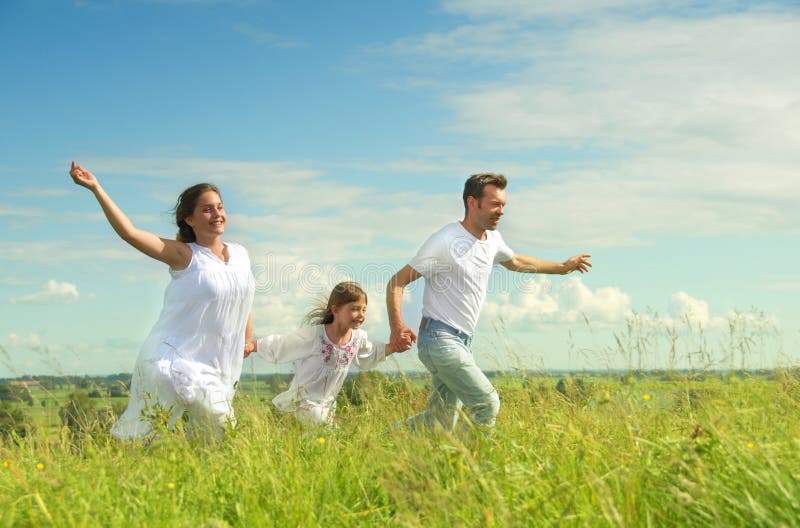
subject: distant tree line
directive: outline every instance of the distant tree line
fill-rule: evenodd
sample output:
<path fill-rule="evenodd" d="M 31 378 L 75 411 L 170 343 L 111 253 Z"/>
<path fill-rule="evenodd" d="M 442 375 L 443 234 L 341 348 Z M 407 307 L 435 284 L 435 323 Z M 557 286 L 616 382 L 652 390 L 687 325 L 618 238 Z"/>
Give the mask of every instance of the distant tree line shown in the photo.
<path fill-rule="evenodd" d="M 65 389 L 86 391 L 91 398 L 118 397 L 127 397 L 129 393 L 129 386 L 131 375 L 127 373 L 120 373 L 104 376 L 33 376 L 27 375 L 11 379 L 0 379 L 0 401 L 26 403 L 32 407 L 35 402 L 31 391 L 36 388 L 40 388 L 47 392 Z M 49 399 L 40 397 L 41 406 L 47 406 Z"/>

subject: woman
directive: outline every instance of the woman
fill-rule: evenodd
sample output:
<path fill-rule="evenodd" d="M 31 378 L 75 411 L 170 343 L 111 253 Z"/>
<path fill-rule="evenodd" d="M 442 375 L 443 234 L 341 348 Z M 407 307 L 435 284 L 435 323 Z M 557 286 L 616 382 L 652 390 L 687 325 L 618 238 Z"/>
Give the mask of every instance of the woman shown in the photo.
<path fill-rule="evenodd" d="M 129 406 L 110 431 L 119 439 L 144 438 L 152 433 L 154 420 L 165 417 L 170 428 L 188 411 L 190 431 L 218 437 L 228 423 L 235 423 L 231 403 L 242 368 L 244 343 L 251 341 L 252 331 L 250 315 L 254 292 L 254 280 L 247 251 L 238 244 L 222 242 L 226 217 L 218 188 L 206 183 L 192 186 L 181 193 L 174 210 L 179 231 L 176 240 L 163 238 L 135 227 L 105 192 L 95 177 L 73 161 L 70 174 L 75 183 L 87 188 L 94 194 L 110 224 L 121 238 L 146 255 L 168 265 L 172 279 L 165 291 L 164 305 L 159 318 L 142 347 L 133 372 Z"/>

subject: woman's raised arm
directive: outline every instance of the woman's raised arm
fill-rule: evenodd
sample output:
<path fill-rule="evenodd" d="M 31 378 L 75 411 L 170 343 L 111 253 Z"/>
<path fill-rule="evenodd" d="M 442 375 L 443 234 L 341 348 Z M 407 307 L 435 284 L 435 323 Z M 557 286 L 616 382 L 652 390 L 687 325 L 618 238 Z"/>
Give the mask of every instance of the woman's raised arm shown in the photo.
<path fill-rule="evenodd" d="M 170 239 L 165 239 L 147 231 L 136 228 L 130 220 L 105 192 L 94 175 L 73 161 L 70 170 L 70 175 L 75 183 L 90 190 L 96 198 L 110 224 L 118 235 L 136 249 L 148 256 L 165 263 L 175 270 L 186 269 L 191 259 L 191 250 L 185 243 Z"/>

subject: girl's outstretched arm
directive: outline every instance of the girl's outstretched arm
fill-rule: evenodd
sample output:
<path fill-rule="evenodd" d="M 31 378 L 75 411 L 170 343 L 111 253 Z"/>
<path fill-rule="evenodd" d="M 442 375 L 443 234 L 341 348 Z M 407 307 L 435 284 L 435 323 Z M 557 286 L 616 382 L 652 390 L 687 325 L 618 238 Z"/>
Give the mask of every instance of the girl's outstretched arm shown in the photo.
<path fill-rule="evenodd" d="M 319 352 L 321 343 L 319 331 L 320 326 L 302 327 L 294 333 L 282 335 L 274 334 L 255 340 L 256 347 L 255 352 L 269 362 L 278 363 L 284 363 L 302 359 Z"/>
<path fill-rule="evenodd" d="M 90 190 L 95 196 L 111 226 L 120 237 L 132 246 L 146 255 L 165 263 L 175 270 L 186 269 L 191 259 L 191 250 L 185 243 L 169 239 L 165 239 L 147 231 L 136 228 L 130 220 L 105 192 L 94 175 L 73 161 L 70 170 L 70 175 L 75 183 Z"/>
<path fill-rule="evenodd" d="M 411 348 L 411 336 L 407 334 L 402 334 L 399 338 L 400 344 L 396 346 L 391 343 L 374 342 L 370 342 L 366 333 L 367 332 L 363 332 L 363 336 L 353 360 L 357 367 L 361 370 L 369 370 L 375 367 L 393 353 L 402 352 Z"/>

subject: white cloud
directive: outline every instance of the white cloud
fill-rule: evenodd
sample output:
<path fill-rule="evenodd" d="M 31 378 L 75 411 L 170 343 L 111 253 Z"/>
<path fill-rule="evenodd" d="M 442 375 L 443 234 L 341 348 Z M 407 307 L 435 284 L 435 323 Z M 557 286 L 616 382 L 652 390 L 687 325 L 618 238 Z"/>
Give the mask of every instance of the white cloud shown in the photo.
<path fill-rule="evenodd" d="M 308 214 L 327 210 L 332 207 L 331 197 L 336 197 L 336 205 L 341 208 L 358 204 L 365 192 L 360 188 L 322 179 L 323 171 L 300 162 L 267 161 L 263 162 L 251 162 L 194 158 L 179 159 L 171 158 L 97 158 L 87 161 L 85 165 L 97 174 L 110 175 L 136 175 L 168 181 L 174 186 L 186 186 L 202 181 L 211 181 L 219 185 L 224 198 L 227 186 L 232 186 L 241 190 L 253 203 L 265 206 L 267 210 L 277 213 Z M 302 191 L 302 199 L 298 199 L 298 191 Z"/>
<path fill-rule="evenodd" d="M 274 333 L 283 334 L 291 332 L 300 327 L 303 317 L 311 308 L 311 299 L 285 293 L 281 295 L 256 295 L 253 306 L 253 319 L 254 329 L 257 336 L 262 336 Z"/>
<path fill-rule="evenodd" d="M 569 17 L 573 16 L 590 17 L 599 12 L 617 9 L 634 9 L 661 4 L 653 0 L 564 0 L 557 2 L 532 2 L 528 0 L 506 0 L 502 2 L 498 2 L 491 0 L 444 0 L 443 9 L 449 13 L 462 14 L 477 18 L 504 18 L 523 19 L 545 17 Z"/>
<path fill-rule="evenodd" d="M 554 287 L 550 279 L 544 276 L 531 278 L 516 293 L 500 292 L 498 301 L 488 300 L 483 308 L 482 321 L 493 321 L 501 318 L 510 325 L 525 325 L 576 324 L 588 319 L 591 324 L 611 325 L 624 321 L 627 316 L 631 314 L 631 297 L 617 287 L 602 287 L 592 290 L 584 284 L 580 277 L 570 277 Z"/>
<path fill-rule="evenodd" d="M 27 230 L 36 225 L 40 225 L 52 219 L 54 211 L 38 207 L 12 206 L 6 206 L 0 205 L 0 217 L 10 217 L 4 220 L 7 229 L 14 230 Z M 105 221 L 104 215 L 100 212 L 87 213 L 75 212 L 67 212 L 59 213 L 59 222 L 73 222 L 80 223 L 88 221 Z"/>
<path fill-rule="evenodd" d="M 529 169 L 500 170 L 510 176 L 509 211 L 504 232 L 524 246 L 587 247 L 641 245 L 661 234 L 694 235 L 797 233 L 800 224 L 798 174 L 800 160 L 800 83 L 793 50 L 800 48 L 800 11 L 776 4 L 744 9 L 724 3 L 705 10 L 681 1 L 666 8 L 649 1 L 560 2 L 551 4 L 517 1 L 500 4 L 479 0 L 444 2 L 444 11 L 473 17 L 469 23 L 441 32 L 401 38 L 383 49 L 422 62 L 429 74 L 440 63 L 487 64 L 504 72 L 477 82 L 456 79 L 439 89 L 443 102 L 452 110 L 452 128 L 481 150 L 529 156 L 542 152 L 536 175 Z M 567 149 L 573 162 L 548 164 L 548 148 Z M 532 17 L 561 17 L 559 24 L 530 23 Z"/>
<path fill-rule="evenodd" d="M 235 25 L 233 30 L 247 37 L 257 44 L 265 45 L 277 48 L 294 48 L 303 46 L 303 43 L 296 39 L 289 38 L 258 28 L 249 23 L 243 22 Z"/>
<path fill-rule="evenodd" d="M 120 241 L 104 241 L 90 242 L 79 245 L 72 241 L 61 241 L 25 242 L 4 242 L 4 250 L 0 255 L 0 260 L 18 261 L 27 263 L 48 264 L 54 264 L 53 255 L 58 255 L 58 262 L 75 261 L 114 260 L 129 260 L 137 253 L 133 248 L 126 248 L 125 242 Z M 113 240 L 115 235 L 111 235 Z"/>
<path fill-rule="evenodd" d="M 663 314 L 655 312 L 637 313 L 635 317 L 637 323 L 641 324 L 650 329 L 662 329 L 666 328 L 686 332 L 696 332 L 700 330 L 731 331 L 731 324 L 739 326 L 741 330 L 762 332 L 780 328 L 780 322 L 777 316 L 752 310 L 746 311 L 729 310 L 723 314 L 716 315 L 712 313 L 709 303 L 705 300 L 693 297 L 684 291 L 679 291 L 670 296 L 667 312 Z"/>
<path fill-rule="evenodd" d="M 45 209 L 30 207 L 24 207 L 0 205 L 0 216 L 25 217 L 43 217 L 47 215 L 47 211 Z"/>
<path fill-rule="evenodd" d="M 97 158 L 84 164 L 97 174 L 115 176 L 133 174 L 170 182 L 170 186 L 177 187 L 208 179 L 220 185 L 224 197 L 231 188 L 246 198 L 248 204 L 269 214 L 245 214 L 229 209 L 226 231 L 230 239 L 246 243 L 252 255 L 293 256 L 294 260 L 322 263 L 363 260 L 380 263 L 392 258 L 410 258 L 414 251 L 435 228 L 461 216 L 462 208 L 459 193 L 435 194 L 423 190 L 407 190 L 401 187 L 391 192 L 375 187 L 338 182 L 328 176 L 328 169 L 343 170 L 350 168 L 377 172 L 414 173 L 418 170 L 427 170 L 437 177 L 470 172 L 464 161 L 447 160 L 422 161 L 406 160 L 377 164 L 355 162 L 350 166 L 334 164 L 324 169 L 310 163 L 274 162 L 244 162 L 228 160 L 145 158 Z M 16 254 L 23 258 L 30 245 L 20 243 Z M 450 166 L 457 163 L 460 172 L 449 172 Z M 460 180 L 454 186 L 460 190 Z"/>
<path fill-rule="evenodd" d="M 121 0 L 73 0 L 74 8 L 95 11 L 106 11 L 118 8 L 120 5 Z"/>
<path fill-rule="evenodd" d="M 707 302 L 703 300 L 694 298 L 682 291 L 671 295 L 669 312 L 674 322 L 688 322 L 693 326 L 698 325 L 705 328 L 711 321 L 709 306 Z"/>
<path fill-rule="evenodd" d="M 79 295 L 76 285 L 66 282 L 61 282 L 54 280 L 50 280 L 44 284 L 41 290 L 32 294 L 20 297 L 10 299 L 10 303 L 51 304 L 68 304 L 77 302 Z"/>
<path fill-rule="evenodd" d="M 731 322 L 735 322 L 747 330 L 767 331 L 781 327 L 776 316 L 751 311 L 745 312 L 730 311 L 716 316 L 712 313 L 708 302 L 681 291 L 672 294 L 669 299 L 667 312 L 663 314 L 652 311 L 642 313 L 632 311 L 632 297 L 617 287 L 601 287 L 593 290 L 586 285 L 579 276 L 571 276 L 555 286 L 547 276 L 537 276 L 526 281 L 514 292 L 503 291 L 486 302 L 481 316 L 483 324 L 490 324 L 501 319 L 512 329 L 524 329 L 530 326 L 547 327 L 554 325 L 583 325 L 587 321 L 593 327 L 614 328 L 625 322 L 632 321 L 646 329 L 657 331 L 668 328 L 683 331 L 696 331 L 700 329 L 726 330 Z"/>
<path fill-rule="evenodd" d="M 508 213 L 501 230 L 514 247 L 568 248 L 571 252 L 603 247 L 641 245 L 660 234 L 755 234 L 796 229 L 790 197 L 798 192 L 792 186 L 793 171 L 774 168 L 768 178 L 759 179 L 759 189 L 751 189 L 752 174 L 764 168 L 762 163 L 722 163 L 705 167 L 702 178 L 687 167 L 678 171 L 675 160 L 634 158 L 616 167 L 578 168 L 554 173 L 545 165 L 534 172 L 533 166 L 516 163 L 500 163 L 489 168 L 507 173 L 510 178 Z M 429 192 L 400 190 L 388 193 L 377 187 L 337 184 L 327 177 L 327 170 L 309 163 L 264 162 L 194 159 L 105 159 L 97 160 L 98 172 L 117 174 L 132 172 L 170 181 L 212 179 L 246 197 L 249 204 L 264 205 L 268 215 L 245 214 L 229 210 L 228 237 L 246 244 L 254 256 L 275 255 L 319 264 L 368 260 L 376 264 L 408 259 L 427 236 L 439 226 L 462 216 L 459 193 L 434 194 Z M 445 156 L 380 163 L 356 162 L 351 167 L 376 173 L 395 172 L 398 178 L 417 173 L 453 178 L 455 188 L 460 188 L 462 175 L 487 166 L 485 162 L 459 160 L 450 153 Z M 52 248 L 40 243 L 40 250 L 18 242 L 18 248 L 11 247 L 5 258 L 28 258 L 40 254 L 45 259 Z M 129 258 L 132 253 L 121 247 L 99 245 L 91 252 L 99 258 Z M 695 184 L 704 177 L 715 181 L 707 190 Z M 80 255 L 73 249 L 64 247 L 63 258 Z M 165 225 L 165 218 L 142 218 Z"/>
<path fill-rule="evenodd" d="M 11 347 L 19 347 L 39 349 L 42 345 L 42 341 L 39 335 L 32 333 L 26 335 L 22 335 L 11 332 L 3 342 L 3 345 Z"/>
<path fill-rule="evenodd" d="M 6 196 L 29 198 L 61 198 L 68 195 L 77 194 L 77 190 L 58 188 L 21 188 L 23 189 L 18 189 L 6 191 Z"/>
<path fill-rule="evenodd" d="M 33 282 L 29 280 L 25 280 L 13 277 L 2 277 L 0 280 L 0 284 L 15 285 L 27 285 Z"/>
<path fill-rule="evenodd" d="M 776 282 L 768 284 L 767 288 L 774 291 L 785 292 L 800 292 L 800 281 L 796 282 Z"/>
<path fill-rule="evenodd" d="M 22 334 L 12 333 L 0 340 L 0 376 L 19 376 L 23 374 L 87 375 L 98 375 L 116 372 L 131 372 L 141 342 L 118 338 L 101 343 L 90 344 L 85 342 L 72 343 L 68 342 L 54 343 L 35 333 Z"/>
<path fill-rule="evenodd" d="M 793 56 L 791 52 L 800 42 L 796 29 L 797 17 L 750 13 L 694 20 L 662 18 L 649 20 L 617 21 L 565 31 L 563 40 L 520 25 L 512 31 L 522 39 L 537 39 L 537 54 L 526 53 L 522 62 L 513 37 L 505 37 L 493 50 L 518 62 L 513 78 L 447 96 L 456 113 L 458 129 L 506 141 L 537 145 L 567 142 L 630 142 L 670 153 L 689 145 L 695 149 L 712 146 L 712 157 L 719 147 L 736 147 L 753 142 L 797 144 L 796 133 L 783 140 L 768 133 L 774 125 L 796 123 L 799 79 L 792 72 Z M 498 23 L 486 22 L 490 28 Z"/>
<path fill-rule="evenodd" d="M 265 257 L 253 256 L 256 291 L 253 309 L 253 318 L 256 334 L 263 336 L 272 333 L 286 334 L 300 327 L 306 314 L 317 306 L 326 302 L 333 286 L 341 281 L 352 280 L 358 282 L 367 293 L 369 304 L 365 329 L 372 335 L 374 330 L 378 339 L 385 338 L 387 320 L 384 305 L 385 287 L 391 273 L 397 272 L 395 268 L 378 269 L 357 267 L 338 263 L 316 263 L 297 259 L 290 254 L 280 256 L 272 254 Z M 410 299 L 410 293 L 406 290 L 404 298 Z"/>

